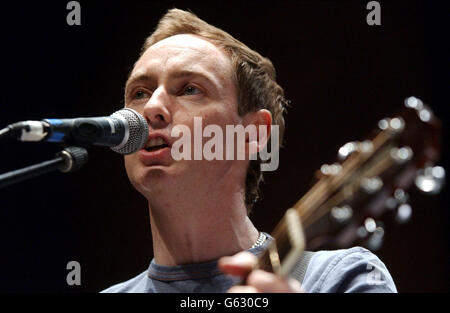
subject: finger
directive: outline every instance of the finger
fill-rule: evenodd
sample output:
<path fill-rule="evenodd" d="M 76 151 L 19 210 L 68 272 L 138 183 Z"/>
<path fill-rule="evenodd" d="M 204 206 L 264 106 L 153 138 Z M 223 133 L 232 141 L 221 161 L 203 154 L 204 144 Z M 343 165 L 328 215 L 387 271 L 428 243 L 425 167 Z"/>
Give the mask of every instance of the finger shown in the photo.
<path fill-rule="evenodd" d="M 283 293 L 302 292 L 301 284 L 297 281 L 293 279 L 286 279 L 271 273 L 265 271 L 259 270 L 255 270 L 248 276 L 247 281 L 247 285 L 252 286 L 261 292 L 270 293 Z"/>
<path fill-rule="evenodd" d="M 245 251 L 240 252 L 233 256 L 220 258 L 218 262 L 218 266 L 224 273 L 237 276 L 244 277 L 251 271 L 254 269 L 257 263 L 257 259 L 252 253 Z"/>
<path fill-rule="evenodd" d="M 259 291 L 255 288 L 252 286 L 233 286 L 226 292 L 231 293 L 258 293 Z"/>
<path fill-rule="evenodd" d="M 302 287 L 300 282 L 298 280 L 291 278 L 288 279 L 288 284 L 290 285 L 292 292 L 299 293 L 304 293 L 304 291 Z"/>

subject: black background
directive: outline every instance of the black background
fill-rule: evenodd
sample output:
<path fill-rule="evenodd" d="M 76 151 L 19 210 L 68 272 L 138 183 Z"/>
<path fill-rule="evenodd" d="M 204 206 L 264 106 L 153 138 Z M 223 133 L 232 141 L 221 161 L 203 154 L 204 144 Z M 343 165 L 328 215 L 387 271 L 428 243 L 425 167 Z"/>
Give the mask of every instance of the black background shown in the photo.
<path fill-rule="evenodd" d="M 223 29 L 273 61 L 278 73 L 278 79 L 292 103 L 287 119 L 286 146 L 281 150 L 279 170 L 267 175 L 263 188 L 264 198 L 251 216 L 258 229 L 270 232 L 287 208 L 297 201 L 310 187 L 314 171 L 323 163 L 334 160 L 338 148 L 347 141 L 363 138 L 376 124 L 379 119 L 395 113 L 402 105 L 405 98 L 412 95 L 422 98 L 442 120 L 444 128 L 442 165 L 448 169 L 449 153 L 445 131 L 448 121 L 447 73 L 444 69 L 449 57 L 443 50 L 448 34 L 444 34 L 444 18 L 449 13 L 439 1 L 381 1 L 381 26 L 367 26 L 367 1 L 228 1 L 224 2 L 126 1 L 80 1 L 82 26 L 67 26 L 67 1 L 1 4 L 1 58 L 2 78 L 0 98 L 0 127 L 22 120 L 56 117 L 104 116 L 122 108 L 124 84 L 145 39 L 152 31 L 160 17 L 170 8 L 190 9 L 204 20 Z M 0 190 L 0 291 L 78 291 L 97 292 L 115 283 L 131 278 L 146 269 L 152 257 L 151 238 L 146 201 L 128 183 L 121 156 L 103 148 L 92 147 L 88 164 L 78 172 L 66 175 L 56 172 Z M 439 196 L 430 198 L 411 191 L 414 213 L 410 223 L 387 229 L 385 246 L 376 254 L 386 263 L 400 292 L 449 291 L 449 234 L 448 191 L 444 190 Z M 49 143 L 24 143 L 4 140 L 0 144 L 0 174 L 51 158 L 59 147 Z M 82 286 L 68 286 L 66 264 L 72 260 L 80 261 Z"/>

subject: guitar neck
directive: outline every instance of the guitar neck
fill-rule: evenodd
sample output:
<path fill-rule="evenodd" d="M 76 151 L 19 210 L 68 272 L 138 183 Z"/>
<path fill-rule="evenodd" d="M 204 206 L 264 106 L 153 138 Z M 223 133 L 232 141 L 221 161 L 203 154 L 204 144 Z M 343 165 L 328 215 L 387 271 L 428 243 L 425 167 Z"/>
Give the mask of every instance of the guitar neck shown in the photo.
<path fill-rule="evenodd" d="M 329 240 L 345 246 L 356 240 L 356 230 L 369 219 L 371 223 L 368 232 L 381 228 L 373 220 L 386 210 L 386 200 L 394 201 L 397 207 L 406 201 L 401 196 L 404 192 L 402 188 L 408 188 L 415 179 L 415 174 L 422 171 L 426 179 L 435 179 L 436 190 L 443 184 L 439 179 L 430 176 L 432 163 L 436 161 L 440 153 L 439 135 L 440 122 L 420 100 L 412 97 L 405 100 L 406 108 L 396 117 L 383 119 L 378 124 L 379 128 L 373 139 L 360 142 L 349 142 L 338 151 L 343 162 L 323 166 L 318 173 L 319 180 L 302 198 L 289 209 L 277 225 L 271 235 L 274 239 L 269 245 L 268 249 L 258 258 L 258 268 L 286 276 L 305 247 L 305 237 L 302 227 L 316 231 L 318 224 L 325 227 L 334 226 L 333 230 L 326 229 L 324 232 L 332 236 L 320 238 L 319 242 Z M 336 222 L 345 224 L 332 226 L 329 219 L 325 218 L 329 212 Z M 335 216 L 336 211 L 345 214 L 344 222 Z M 341 241 L 336 241 L 336 231 L 341 231 Z M 326 223 L 315 223 L 320 220 Z M 352 208 L 349 204 L 357 206 Z"/>

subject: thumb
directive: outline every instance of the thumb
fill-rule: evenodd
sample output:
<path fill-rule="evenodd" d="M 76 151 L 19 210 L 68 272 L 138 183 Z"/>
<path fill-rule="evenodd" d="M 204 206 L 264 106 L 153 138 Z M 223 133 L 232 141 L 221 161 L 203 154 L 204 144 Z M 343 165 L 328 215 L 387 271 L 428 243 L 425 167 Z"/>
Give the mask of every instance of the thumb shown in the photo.
<path fill-rule="evenodd" d="M 246 277 L 252 270 L 256 268 L 257 262 L 257 258 L 252 253 L 245 251 L 237 253 L 233 256 L 229 256 L 220 258 L 218 262 L 218 266 L 224 273 L 235 276 Z"/>

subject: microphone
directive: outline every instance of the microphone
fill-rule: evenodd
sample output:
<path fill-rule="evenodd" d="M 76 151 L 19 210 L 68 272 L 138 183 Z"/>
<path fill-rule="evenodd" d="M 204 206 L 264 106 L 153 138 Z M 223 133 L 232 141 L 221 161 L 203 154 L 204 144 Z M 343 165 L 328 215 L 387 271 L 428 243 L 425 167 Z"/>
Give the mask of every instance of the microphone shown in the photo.
<path fill-rule="evenodd" d="M 0 132 L 1 134 L 12 136 L 21 141 L 35 141 L 64 142 L 72 145 L 76 144 L 84 146 L 89 145 L 97 145 L 110 147 L 114 151 L 121 154 L 131 154 L 143 148 L 148 140 L 149 130 L 148 124 L 143 116 L 134 110 L 126 108 L 115 112 L 111 116 L 101 117 L 78 118 L 68 119 L 46 119 L 39 121 L 26 121 L 15 123 L 10 125 Z"/>

